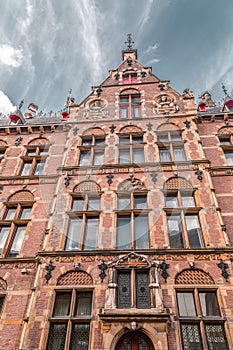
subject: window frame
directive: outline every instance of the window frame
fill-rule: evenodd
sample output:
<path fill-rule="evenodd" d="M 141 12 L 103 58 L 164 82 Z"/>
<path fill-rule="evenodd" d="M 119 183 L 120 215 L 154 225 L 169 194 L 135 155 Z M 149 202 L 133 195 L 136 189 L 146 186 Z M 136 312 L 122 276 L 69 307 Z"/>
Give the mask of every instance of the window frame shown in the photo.
<path fill-rule="evenodd" d="M 205 244 L 199 216 L 199 213 L 202 208 L 196 206 L 195 195 L 194 197 L 195 191 L 191 189 L 176 189 L 164 191 L 164 195 L 165 205 L 164 210 L 166 214 L 167 218 L 167 228 L 169 243 L 170 248 L 175 249 L 201 249 L 205 247 Z M 172 239 L 171 234 L 169 231 L 169 219 L 177 217 L 177 224 L 179 220 L 179 226 L 180 233 L 179 231 L 180 237 L 180 246 L 172 247 L 171 241 Z M 199 246 L 192 246 L 190 238 L 191 231 L 188 227 L 187 220 L 188 217 L 196 218 L 198 225 L 195 229 L 197 229 L 199 244 Z M 183 206 L 183 202 L 182 198 L 186 197 L 193 197 L 193 205 L 187 206 Z M 166 206 L 166 201 L 168 197 L 177 198 L 177 206 L 172 205 L 170 206 Z"/>
<path fill-rule="evenodd" d="M 134 119 L 132 120 L 137 120 L 142 118 L 142 108 L 141 95 L 140 93 L 136 93 L 134 94 L 130 94 L 120 95 L 119 98 L 119 119 L 123 120 Z M 134 109 L 135 109 L 139 112 L 139 116 L 134 116 Z M 126 115 L 125 117 L 122 111 L 124 110 L 126 111 Z M 138 99 L 140 101 L 134 101 L 134 99 Z M 128 101 L 123 101 L 124 99 Z"/>
<path fill-rule="evenodd" d="M 138 76 L 137 72 L 127 72 L 122 74 L 122 84 L 126 84 L 124 85 L 131 84 L 137 84 L 138 82 Z"/>
<path fill-rule="evenodd" d="M 159 150 L 159 155 L 160 161 L 161 163 L 180 162 L 185 162 L 187 159 L 185 151 L 184 144 L 185 143 L 182 139 L 182 131 L 180 130 L 160 130 L 162 131 L 157 131 L 157 143 Z M 181 160 L 177 159 L 176 152 L 177 149 L 182 149 L 182 159 Z M 163 161 L 162 151 L 164 151 L 165 149 L 167 153 L 166 157 L 170 159 L 164 160 Z M 165 140 L 159 140 L 159 138 L 162 138 L 163 136 Z M 176 136 L 177 140 L 176 140 L 174 136 Z"/>
<path fill-rule="evenodd" d="M 137 133 L 134 132 L 130 133 L 124 133 L 118 134 L 119 139 L 118 148 L 118 164 L 122 165 L 127 164 L 144 164 L 145 162 L 145 143 L 143 140 L 144 133 Z M 129 155 L 129 162 L 125 162 L 121 160 L 122 151 L 127 151 Z M 142 161 L 138 162 L 134 161 L 135 160 L 136 150 L 140 149 L 138 150 L 140 150 L 142 158 Z M 121 142 L 121 140 L 126 140 L 126 142 Z M 138 138 L 139 142 L 136 142 Z"/>
<path fill-rule="evenodd" d="M 148 204 L 147 191 L 132 191 L 128 192 L 122 191 L 117 191 L 117 205 L 115 210 L 116 216 L 116 235 L 115 246 L 117 250 L 137 250 L 150 249 L 150 236 L 149 231 L 150 233 L 149 222 L 149 215 L 150 209 L 148 208 Z M 141 239 L 136 237 L 136 221 L 138 216 L 146 218 L 147 228 L 147 232 L 141 237 L 147 236 L 147 247 L 137 247 L 137 242 Z M 129 232 L 127 232 L 129 235 L 129 243 L 119 246 L 119 229 L 120 225 L 118 220 L 121 218 L 128 218 Z M 135 198 L 140 198 L 138 197 L 145 198 L 145 207 L 140 208 L 135 206 Z M 129 206 L 124 208 L 119 207 L 119 198 L 124 198 L 129 199 Z"/>
<path fill-rule="evenodd" d="M 15 202 L 4 202 L 5 208 L 4 212 L 3 217 L 0 221 L 1 228 L 0 229 L 0 236 L 1 234 L 1 230 L 6 227 L 10 229 L 8 232 L 5 239 L 5 243 L 3 243 L 1 253 L 1 257 L 5 258 L 6 257 L 18 257 L 21 253 L 23 242 L 28 229 L 29 224 L 31 220 L 31 214 L 33 207 L 34 201 L 25 201 Z M 23 228 L 21 227 L 25 227 L 25 230 L 23 234 L 23 238 L 21 239 L 20 248 L 16 255 L 10 252 L 14 244 L 18 229 Z M 30 214 L 28 218 L 21 218 L 24 209 L 31 208 Z M 15 213 L 11 219 L 7 219 L 8 210 L 15 209 Z"/>
<path fill-rule="evenodd" d="M 182 324 L 186 325 L 190 324 L 191 325 L 198 325 L 199 332 L 199 336 L 201 348 L 209 349 L 205 328 L 206 325 L 221 325 L 223 330 L 222 336 L 225 340 L 226 350 L 229 350 L 228 343 L 224 325 L 226 320 L 226 318 L 222 316 L 221 309 L 220 298 L 218 289 L 216 287 L 205 287 L 200 286 L 196 287 L 192 286 L 176 285 L 175 288 L 175 294 L 177 313 L 177 318 L 179 322 L 179 328 L 181 337 L 182 349 L 184 349 L 183 337 Z M 181 316 L 179 310 L 179 304 L 177 294 L 180 293 L 192 293 L 193 297 L 193 301 L 195 309 L 195 315 L 187 315 Z M 202 293 L 214 293 L 218 309 L 218 315 L 209 315 L 205 316 L 202 309 L 200 295 Z"/>
<path fill-rule="evenodd" d="M 101 206 L 101 194 L 96 192 L 87 192 L 82 195 L 77 193 L 72 193 L 72 202 L 71 207 L 73 208 L 69 211 L 67 213 L 69 217 L 69 224 L 67 230 L 66 240 L 65 245 L 65 251 L 93 250 L 98 249 L 99 243 L 100 222 Z M 92 218 L 98 220 L 98 225 L 96 235 L 96 246 L 91 249 L 86 249 L 85 247 L 87 240 L 88 234 L 87 230 L 88 226 L 88 219 Z M 77 236 L 79 241 L 76 249 L 68 249 L 68 244 L 70 239 L 69 232 L 71 230 L 72 220 L 74 223 L 76 218 L 78 218 L 81 220 L 80 231 Z M 89 203 L 91 199 L 99 199 L 99 209 L 92 208 L 88 208 Z M 83 202 L 83 207 L 77 210 L 73 210 L 75 200 L 79 200 L 80 198 Z"/>
<path fill-rule="evenodd" d="M 140 309 L 150 309 L 151 307 L 151 298 L 149 284 L 150 286 L 150 269 L 148 268 L 120 268 L 120 266 L 117 270 L 117 287 L 118 285 L 117 292 L 117 309 L 129 309 L 133 308 Z M 137 300 L 137 294 L 138 296 L 137 289 L 138 288 L 137 281 L 137 275 L 140 274 L 144 274 L 142 273 L 147 274 L 148 279 L 147 300 L 148 303 L 146 307 L 138 307 Z M 119 290 L 120 290 L 119 280 L 119 276 L 124 274 L 128 274 L 130 283 L 129 288 L 129 306 L 127 307 L 124 305 L 120 306 L 119 300 L 120 298 Z"/>
<path fill-rule="evenodd" d="M 83 136 L 82 139 L 82 144 L 79 146 L 77 146 L 79 151 L 78 160 L 78 164 L 80 167 L 99 166 L 97 167 L 102 166 L 105 162 L 105 155 L 106 135 L 96 135 L 92 134 L 94 135 Z M 82 160 L 82 155 L 85 154 L 86 152 L 89 156 L 87 164 L 81 164 Z M 103 160 L 99 163 L 95 161 L 95 156 L 97 153 L 101 153 L 101 156 Z M 98 141 L 102 141 L 103 144 L 98 144 Z M 89 145 L 88 141 L 90 141 Z M 85 146 L 85 142 L 87 143 Z"/>
<path fill-rule="evenodd" d="M 48 320 L 49 322 L 49 327 L 48 331 L 46 349 L 49 349 L 49 342 L 50 336 L 51 324 L 66 324 L 64 350 L 68 350 L 70 348 L 72 339 L 72 329 L 74 324 L 85 325 L 89 325 L 88 345 L 88 349 L 90 349 L 91 339 L 91 330 L 93 314 L 94 288 L 87 286 L 83 286 L 78 288 L 57 288 L 54 290 L 53 301 L 53 307 L 51 311 L 51 314 Z M 70 296 L 69 311 L 69 315 L 59 315 L 55 316 L 53 315 L 55 310 L 56 302 L 56 296 L 62 293 L 70 293 L 71 297 Z M 77 307 L 78 294 L 82 293 L 91 293 L 90 315 L 75 315 L 75 311 Z"/>

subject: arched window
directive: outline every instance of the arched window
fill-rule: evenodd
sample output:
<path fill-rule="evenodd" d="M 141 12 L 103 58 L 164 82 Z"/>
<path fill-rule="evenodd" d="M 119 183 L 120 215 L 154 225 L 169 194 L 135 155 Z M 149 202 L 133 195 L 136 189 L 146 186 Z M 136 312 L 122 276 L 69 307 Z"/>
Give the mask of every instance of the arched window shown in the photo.
<path fill-rule="evenodd" d="M 31 192 L 27 191 L 19 191 L 12 195 L 5 204 L 5 209 L 3 217 L 0 223 L 1 227 L 0 236 L 0 252 L 3 257 L 14 257 L 19 255 L 27 227 L 30 221 L 30 217 L 32 208 L 34 202 L 34 198 Z"/>
<path fill-rule="evenodd" d="M 194 190 L 191 184 L 186 180 L 182 178 L 177 177 L 173 177 L 167 181 L 164 185 L 165 199 L 165 207 L 164 209 L 167 215 L 168 231 L 169 235 L 170 247 L 173 248 L 199 248 L 203 247 L 203 240 L 200 226 L 199 221 L 198 213 L 200 209 L 196 207 L 195 203 L 194 194 Z"/>
<path fill-rule="evenodd" d="M 160 126 L 157 130 L 157 142 L 159 149 L 160 158 L 160 162 L 174 162 L 185 161 L 186 159 L 185 153 L 184 150 L 184 143 L 182 139 L 181 131 L 178 127 L 173 124 L 169 123 L 165 123 Z"/>
<path fill-rule="evenodd" d="M 82 166 L 99 166 L 104 164 L 104 160 L 105 140 L 105 134 L 103 130 L 99 128 L 92 128 L 94 129 L 89 129 L 83 134 L 82 139 L 82 143 L 80 147 L 79 145 L 79 165 Z"/>
<path fill-rule="evenodd" d="M 151 343 L 150 339 L 147 338 L 143 333 L 139 332 L 130 332 L 122 336 L 122 337 L 118 342 L 116 348 L 116 350 L 153 350 L 154 348 Z"/>
<path fill-rule="evenodd" d="M 50 145 L 51 145 L 47 138 L 37 138 L 33 140 L 29 142 L 29 143 L 26 147 L 27 153 L 26 155 L 22 157 L 23 161 L 23 165 L 21 171 L 21 176 L 40 175 L 44 174 L 43 173 L 44 168 L 46 159 L 48 155 Z"/>
<path fill-rule="evenodd" d="M 137 119 L 141 118 L 141 98 L 140 93 L 138 90 L 134 89 L 125 89 L 120 95 L 120 119 Z"/>
<path fill-rule="evenodd" d="M 144 163 L 144 151 L 143 132 L 141 129 L 135 126 L 128 126 L 121 129 L 119 135 L 119 156 L 118 160 L 119 164 L 129 164 L 133 163 L 137 164 Z"/>
<path fill-rule="evenodd" d="M 69 225 L 65 250 L 71 251 L 72 250 L 94 250 L 97 246 L 99 226 L 100 204 L 100 189 L 98 185 L 93 181 L 84 181 L 74 188 L 72 194 L 72 207 L 70 212 L 68 212 L 69 218 Z"/>
<path fill-rule="evenodd" d="M 205 272 L 199 269 L 194 268 L 181 271 L 176 278 L 176 293 L 178 318 L 180 325 L 182 339 L 183 349 L 188 350 L 193 349 L 197 350 L 208 349 L 216 349 L 228 350 L 224 327 L 224 321 L 219 304 L 216 287 L 214 285 L 214 280 Z"/>
<path fill-rule="evenodd" d="M 233 127 L 224 127 L 220 128 L 217 135 L 223 151 L 225 156 L 226 162 L 228 166 L 232 166 L 233 164 Z"/>

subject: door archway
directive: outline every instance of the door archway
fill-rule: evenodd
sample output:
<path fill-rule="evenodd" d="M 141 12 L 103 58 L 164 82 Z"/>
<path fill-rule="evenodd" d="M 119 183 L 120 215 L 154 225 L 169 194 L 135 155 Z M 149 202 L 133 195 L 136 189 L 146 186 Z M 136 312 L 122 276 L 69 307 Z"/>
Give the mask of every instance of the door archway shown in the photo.
<path fill-rule="evenodd" d="M 154 348 L 149 338 L 144 334 L 140 332 L 129 332 L 121 337 L 118 342 L 116 348 L 116 350 L 154 350 Z"/>

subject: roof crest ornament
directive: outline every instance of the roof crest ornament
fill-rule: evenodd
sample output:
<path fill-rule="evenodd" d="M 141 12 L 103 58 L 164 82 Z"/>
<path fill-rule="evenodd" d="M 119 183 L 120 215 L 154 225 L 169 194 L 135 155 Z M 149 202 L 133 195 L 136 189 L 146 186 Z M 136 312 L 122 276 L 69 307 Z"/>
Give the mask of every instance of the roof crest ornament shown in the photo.
<path fill-rule="evenodd" d="M 133 34 L 129 33 L 127 35 L 127 41 L 125 41 L 126 46 L 127 44 L 127 49 L 130 50 L 133 48 L 134 42 L 133 40 L 132 42 L 132 35 Z"/>

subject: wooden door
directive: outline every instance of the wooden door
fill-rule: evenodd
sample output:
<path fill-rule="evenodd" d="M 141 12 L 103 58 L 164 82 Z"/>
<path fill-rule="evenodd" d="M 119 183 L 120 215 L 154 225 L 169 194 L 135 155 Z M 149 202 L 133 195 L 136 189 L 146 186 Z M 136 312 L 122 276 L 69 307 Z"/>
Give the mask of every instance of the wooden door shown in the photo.
<path fill-rule="evenodd" d="M 140 333 L 136 332 L 131 332 L 131 333 L 124 336 L 120 339 L 117 345 L 116 350 L 153 350 L 153 348 L 149 339 L 144 335 Z"/>

